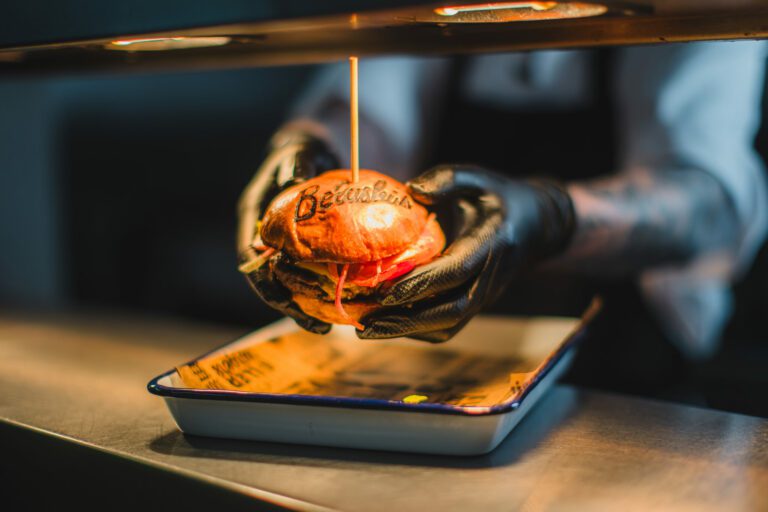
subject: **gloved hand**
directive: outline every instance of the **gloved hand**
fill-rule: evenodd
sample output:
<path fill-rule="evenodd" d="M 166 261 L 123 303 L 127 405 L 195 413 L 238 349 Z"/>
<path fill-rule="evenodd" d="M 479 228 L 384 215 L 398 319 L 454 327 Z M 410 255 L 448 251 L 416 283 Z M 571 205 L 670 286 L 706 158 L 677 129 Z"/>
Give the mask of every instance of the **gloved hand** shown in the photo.
<path fill-rule="evenodd" d="M 403 336 L 434 342 L 446 341 L 459 331 L 483 306 L 498 296 L 515 274 L 526 267 L 563 251 L 569 243 L 575 228 L 575 214 L 571 198 L 563 188 L 554 182 L 531 180 L 523 181 L 506 178 L 483 169 L 464 166 L 438 166 L 410 182 L 409 187 L 414 198 L 425 205 L 456 204 L 460 210 L 460 222 L 457 237 L 441 256 L 406 275 L 384 291 L 379 300 L 385 307 L 361 320 L 366 329 L 357 335 L 366 339 L 387 338 Z"/>
<path fill-rule="evenodd" d="M 265 250 L 259 234 L 259 222 L 270 201 L 283 189 L 310 178 L 322 172 L 339 167 L 338 159 L 330 150 L 325 142 L 300 129 L 293 128 L 280 131 L 272 138 L 268 155 L 241 196 L 238 206 L 238 251 L 239 267 L 254 290 L 265 303 L 284 314 L 291 317 L 303 328 L 311 332 L 324 334 L 330 330 L 331 325 L 306 315 L 293 301 L 287 289 L 270 275 L 267 265 L 259 265 L 261 253 Z"/>

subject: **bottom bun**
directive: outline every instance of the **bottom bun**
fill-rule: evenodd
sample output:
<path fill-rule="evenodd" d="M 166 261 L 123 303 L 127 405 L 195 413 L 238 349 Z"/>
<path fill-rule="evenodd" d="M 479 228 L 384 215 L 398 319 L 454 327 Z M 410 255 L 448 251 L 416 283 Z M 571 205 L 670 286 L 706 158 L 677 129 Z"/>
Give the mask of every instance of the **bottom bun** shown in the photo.
<path fill-rule="evenodd" d="M 350 325 L 361 322 L 359 320 L 382 306 L 373 302 L 349 301 L 344 301 L 343 306 L 344 310 L 347 314 L 348 318 L 343 317 L 335 307 L 334 303 L 299 293 L 294 293 L 293 300 L 303 312 L 310 316 L 329 323 L 338 324 L 348 324 Z"/>

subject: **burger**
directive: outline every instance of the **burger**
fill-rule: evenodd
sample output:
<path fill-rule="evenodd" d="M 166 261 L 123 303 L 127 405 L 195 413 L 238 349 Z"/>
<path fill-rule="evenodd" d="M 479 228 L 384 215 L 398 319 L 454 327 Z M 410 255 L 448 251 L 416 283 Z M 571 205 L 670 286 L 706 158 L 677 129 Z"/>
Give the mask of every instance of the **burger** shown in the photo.
<path fill-rule="evenodd" d="M 268 266 L 268 272 L 290 291 L 297 306 L 308 315 L 329 323 L 350 324 L 363 329 L 360 320 L 380 307 L 374 298 L 378 290 L 417 267 L 430 261 L 440 254 L 445 244 L 445 237 L 435 215 L 413 200 L 405 186 L 392 178 L 372 170 L 360 170 L 358 182 L 352 183 L 350 170 L 332 170 L 282 191 L 268 206 L 260 223 L 257 249 L 262 250 L 259 264 Z"/>

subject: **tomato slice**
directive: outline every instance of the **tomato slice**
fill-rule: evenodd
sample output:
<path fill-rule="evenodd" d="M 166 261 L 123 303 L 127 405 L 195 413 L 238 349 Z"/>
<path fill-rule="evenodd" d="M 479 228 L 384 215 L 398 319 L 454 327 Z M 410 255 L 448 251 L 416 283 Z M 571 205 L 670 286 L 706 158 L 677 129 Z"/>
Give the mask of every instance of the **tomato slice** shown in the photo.
<path fill-rule="evenodd" d="M 434 214 L 431 214 L 419 239 L 412 245 L 401 253 L 376 261 L 352 264 L 348 264 L 345 282 L 364 287 L 374 287 L 388 280 L 395 279 L 409 272 L 415 267 L 430 261 L 442 250 L 445 240 L 439 225 L 434 219 Z M 336 284 L 340 277 L 340 271 L 344 264 L 334 263 L 319 263 L 305 262 L 298 265 L 328 277 Z"/>
<path fill-rule="evenodd" d="M 342 302 L 342 292 L 348 273 L 350 265 L 345 263 L 342 268 L 336 287 L 334 301 L 336 309 L 341 316 L 343 318 L 350 322 L 357 330 L 364 330 L 364 326 L 356 321 L 352 321 L 351 317 L 345 312 Z"/>
<path fill-rule="evenodd" d="M 385 281 L 394 279 L 411 271 L 416 266 L 413 261 L 403 261 L 390 266 L 379 273 L 369 277 L 366 277 L 364 273 L 362 277 L 347 278 L 347 281 L 358 286 L 367 287 L 373 287 Z M 356 274 L 359 276 L 362 274 Z"/>

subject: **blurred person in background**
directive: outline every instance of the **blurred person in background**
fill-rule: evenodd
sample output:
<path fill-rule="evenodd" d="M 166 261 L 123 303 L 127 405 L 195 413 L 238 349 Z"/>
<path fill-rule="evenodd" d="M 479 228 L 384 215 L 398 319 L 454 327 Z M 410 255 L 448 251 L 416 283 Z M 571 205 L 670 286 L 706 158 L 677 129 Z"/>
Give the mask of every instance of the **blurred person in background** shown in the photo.
<path fill-rule="evenodd" d="M 604 308 L 571 373 L 571 381 L 589 385 L 611 382 L 611 388 L 631 392 L 684 393 L 688 361 L 709 356 L 715 351 L 732 309 L 731 284 L 749 268 L 766 232 L 766 184 L 762 163 L 752 144 L 759 127 L 764 74 L 765 44 L 757 42 L 718 42 L 639 47 L 605 51 L 546 51 L 445 59 L 383 58 L 360 61 L 361 165 L 407 180 L 416 200 L 437 208 L 461 206 L 455 217 L 453 239 L 441 257 L 399 279 L 379 300 L 387 306 L 364 320 L 360 337 L 370 339 L 406 336 L 433 342 L 447 341 L 480 311 L 575 314 L 596 291 L 604 296 Z M 258 216 L 279 190 L 325 170 L 349 166 L 349 87 L 346 63 L 325 68 L 271 142 L 269 165 L 261 166 L 240 206 L 241 217 Z M 311 331 L 326 332 L 331 326 L 304 316 L 286 293 L 254 283 L 261 298 Z M 240 244 L 241 261 L 254 257 L 253 248 Z"/>

